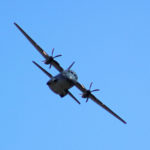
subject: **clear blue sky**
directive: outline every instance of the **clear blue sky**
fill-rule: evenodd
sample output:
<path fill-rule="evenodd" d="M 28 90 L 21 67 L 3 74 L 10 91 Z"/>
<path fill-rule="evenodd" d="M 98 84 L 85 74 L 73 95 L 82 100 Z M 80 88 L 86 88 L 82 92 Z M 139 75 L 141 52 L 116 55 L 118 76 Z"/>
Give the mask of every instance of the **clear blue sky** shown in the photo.
<path fill-rule="evenodd" d="M 0 64 L 1 68 L 0 99 L 0 150 L 51 150 L 95 150 L 127 150 L 134 149 L 139 150 L 143 149 L 147 150 L 150 149 L 150 83 L 150 1 L 138 0 L 115 1 L 108 0 L 104 1 L 96 0 L 45 0 L 41 1 L 29 0 L 14 0 L 12 1 L 6 0 L 0 2 L 0 39 L 1 47 Z M 72 68 L 78 75 L 79 81 L 87 87 L 93 81 L 93 88 L 101 88 L 100 92 L 94 93 L 98 98 L 129 123 L 126 125 L 119 121 L 92 101 L 85 103 L 85 99 L 82 99 L 79 94 L 82 92 L 75 88 L 70 89 L 81 102 L 81 106 L 77 104 L 68 96 L 62 99 L 50 91 L 46 84 L 48 77 L 32 64 L 32 60 L 36 61 L 46 69 L 49 68 L 42 63 L 43 58 L 15 27 L 12 22 L 17 22 L 44 50 L 50 54 L 53 47 L 55 48 L 55 54 L 61 54 L 64 56 L 57 59 L 65 69 L 74 61 L 77 63 Z M 50 71 L 54 76 L 58 73 L 53 67 Z"/>

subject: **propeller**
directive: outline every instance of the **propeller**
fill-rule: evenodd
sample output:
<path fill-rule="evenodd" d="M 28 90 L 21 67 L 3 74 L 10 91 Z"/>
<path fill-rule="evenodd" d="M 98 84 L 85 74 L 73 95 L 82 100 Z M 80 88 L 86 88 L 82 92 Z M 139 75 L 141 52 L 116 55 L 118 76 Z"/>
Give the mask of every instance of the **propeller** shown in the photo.
<path fill-rule="evenodd" d="M 43 61 L 45 64 L 50 64 L 50 68 L 49 66 L 50 69 L 52 65 L 51 63 L 55 60 L 54 59 L 63 55 L 60 54 L 55 56 L 53 56 L 54 52 L 54 48 L 53 48 L 51 53 L 51 57 L 50 55 L 48 59 Z"/>
<path fill-rule="evenodd" d="M 69 71 L 71 68 L 75 63 L 74 61 L 68 68 Z"/>
<path fill-rule="evenodd" d="M 87 98 L 86 101 L 87 102 L 88 102 L 89 96 L 92 92 L 99 91 L 101 90 L 97 89 L 91 90 L 91 89 L 93 82 L 91 82 L 89 88 L 86 92 L 82 94 L 82 98 Z"/>

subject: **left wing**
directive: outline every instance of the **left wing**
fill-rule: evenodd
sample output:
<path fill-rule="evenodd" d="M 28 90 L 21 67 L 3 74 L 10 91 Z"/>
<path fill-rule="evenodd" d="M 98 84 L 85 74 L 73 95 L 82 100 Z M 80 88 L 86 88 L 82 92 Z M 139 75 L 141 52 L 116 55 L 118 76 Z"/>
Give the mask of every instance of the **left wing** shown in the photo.
<path fill-rule="evenodd" d="M 114 116 L 118 119 L 125 124 L 126 124 L 126 121 L 125 121 L 119 116 L 108 107 L 100 101 L 92 94 L 90 92 L 89 98 L 93 99 L 92 100 L 103 108 Z M 75 86 L 79 89 L 84 93 L 88 90 L 82 85 L 78 82 L 75 82 Z"/>
<path fill-rule="evenodd" d="M 35 41 L 21 28 L 18 24 L 14 23 L 14 24 L 20 31 L 28 40 L 39 52 L 46 60 L 48 60 L 52 57 L 48 55 Z M 51 62 L 51 66 L 52 65 L 60 72 L 62 72 L 64 69 L 60 66 L 58 62 L 54 60 L 52 60 Z"/>

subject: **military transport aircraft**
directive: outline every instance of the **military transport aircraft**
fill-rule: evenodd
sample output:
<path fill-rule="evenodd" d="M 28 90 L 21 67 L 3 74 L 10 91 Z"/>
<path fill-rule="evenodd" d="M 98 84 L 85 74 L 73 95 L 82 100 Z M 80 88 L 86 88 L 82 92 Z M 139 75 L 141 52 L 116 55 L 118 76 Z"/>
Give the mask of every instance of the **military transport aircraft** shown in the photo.
<path fill-rule="evenodd" d="M 93 83 L 90 84 L 89 89 L 87 89 L 81 84 L 77 81 L 78 79 L 77 74 L 73 71 L 71 69 L 72 65 L 73 67 L 74 61 L 65 71 L 55 59 L 56 58 L 61 56 L 63 55 L 59 55 L 53 56 L 54 50 L 55 49 L 52 49 L 52 53 L 51 56 L 50 56 L 27 34 L 18 24 L 14 23 L 14 24 L 29 41 L 41 54 L 45 59 L 44 63 L 51 66 L 49 67 L 54 66 L 59 72 L 59 74 L 55 76 L 53 76 L 34 61 L 33 62 L 36 66 L 46 74 L 50 79 L 47 83 L 47 84 L 51 90 L 62 97 L 66 96 L 67 94 L 71 96 L 79 105 L 80 103 L 77 99 L 77 98 L 68 90 L 74 86 L 76 86 L 82 93 L 82 98 L 86 98 L 86 102 L 87 102 L 89 98 L 106 110 L 118 119 L 125 124 L 126 124 L 126 121 L 125 121 L 119 116 L 115 113 L 109 108 L 96 98 L 92 93 L 92 92 L 97 91 L 99 91 L 99 89 L 91 90 L 92 85 Z"/>

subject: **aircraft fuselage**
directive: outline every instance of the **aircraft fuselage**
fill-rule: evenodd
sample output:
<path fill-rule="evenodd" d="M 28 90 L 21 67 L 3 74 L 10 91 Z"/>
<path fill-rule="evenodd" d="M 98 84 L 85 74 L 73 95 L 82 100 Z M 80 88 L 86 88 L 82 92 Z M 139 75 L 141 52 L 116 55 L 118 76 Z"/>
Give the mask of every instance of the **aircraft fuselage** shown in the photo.
<path fill-rule="evenodd" d="M 68 93 L 68 89 L 72 88 L 74 86 L 74 82 L 76 82 L 78 78 L 76 74 L 76 73 L 71 70 L 66 70 L 57 75 L 51 78 L 47 83 L 47 84 L 51 90 L 57 94 L 58 94 L 62 97 L 63 97 Z"/>

